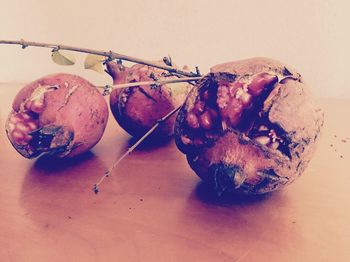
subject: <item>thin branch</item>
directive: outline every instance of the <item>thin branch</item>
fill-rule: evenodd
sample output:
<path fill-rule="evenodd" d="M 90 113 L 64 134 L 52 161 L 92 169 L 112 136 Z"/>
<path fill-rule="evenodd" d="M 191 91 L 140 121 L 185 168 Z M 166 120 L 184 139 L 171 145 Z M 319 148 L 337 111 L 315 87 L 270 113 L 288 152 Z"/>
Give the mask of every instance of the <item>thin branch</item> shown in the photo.
<path fill-rule="evenodd" d="M 141 59 L 121 54 L 111 51 L 104 51 L 85 48 L 81 48 L 72 46 L 57 44 L 28 41 L 21 39 L 20 41 L 14 40 L 0 40 L 0 44 L 4 44 L 21 45 L 23 49 L 29 46 L 48 48 L 56 51 L 61 50 L 66 50 L 92 54 L 104 56 L 111 60 L 117 59 L 122 60 L 128 61 L 136 63 L 150 66 L 165 70 L 174 73 L 190 77 L 196 76 L 200 76 L 197 71 L 196 73 L 186 71 L 175 68 L 171 66 L 151 61 Z"/>
<path fill-rule="evenodd" d="M 150 128 L 146 134 L 145 134 L 132 146 L 117 160 L 113 163 L 113 165 L 109 168 L 95 185 L 94 184 L 93 190 L 96 195 L 99 191 L 99 187 L 100 185 L 104 180 L 105 178 L 109 177 L 112 173 L 113 169 L 126 157 L 134 151 L 137 147 L 139 145 L 154 131 L 157 127 L 168 119 L 174 114 L 181 108 L 181 106 L 177 108 L 176 108 L 160 119 L 157 122 L 151 129 Z"/>
<path fill-rule="evenodd" d="M 111 86 L 108 86 L 108 88 L 112 90 L 117 89 L 125 88 L 130 87 L 145 85 L 159 85 L 175 83 L 186 82 L 197 81 L 201 79 L 201 77 L 185 77 L 187 78 L 168 79 L 162 79 L 155 81 L 149 81 L 135 82 L 119 84 Z M 98 88 L 102 88 L 105 89 L 105 86 L 98 86 Z"/>

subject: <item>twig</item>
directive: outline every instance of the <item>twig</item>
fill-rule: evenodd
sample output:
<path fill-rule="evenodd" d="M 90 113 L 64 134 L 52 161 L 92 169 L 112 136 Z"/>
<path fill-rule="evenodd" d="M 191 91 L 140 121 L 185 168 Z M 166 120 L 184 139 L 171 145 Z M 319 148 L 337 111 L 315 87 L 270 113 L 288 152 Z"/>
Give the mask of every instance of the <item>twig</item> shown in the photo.
<path fill-rule="evenodd" d="M 105 178 L 109 177 L 112 173 L 113 169 L 126 157 L 133 152 L 135 148 L 143 142 L 157 127 L 164 122 L 174 114 L 181 108 L 181 106 L 177 108 L 176 108 L 160 119 L 157 122 L 151 129 L 150 128 L 146 134 L 145 134 L 132 146 L 117 160 L 113 163 L 113 165 L 109 168 L 95 185 L 94 184 L 93 190 L 96 195 L 99 191 L 99 187 L 100 185 L 104 180 Z"/>
<path fill-rule="evenodd" d="M 141 59 L 121 54 L 111 51 L 103 51 L 85 48 L 81 48 L 72 46 L 58 44 L 44 43 L 39 42 L 27 41 L 21 39 L 20 41 L 14 40 L 0 40 L 0 44 L 6 44 L 21 45 L 23 49 L 29 46 L 49 48 L 55 51 L 62 50 L 66 50 L 79 52 L 93 54 L 107 57 L 110 61 L 115 59 L 128 61 L 150 66 L 165 70 L 174 73 L 190 77 L 197 76 L 199 71 L 195 73 L 182 70 L 175 68 L 171 66 L 162 64 L 155 62 Z"/>
<path fill-rule="evenodd" d="M 117 89 L 125 88 L 130 87 L 145 85 L 155 85 L 159 86 L 165 84 L 170 84 L 174 83 L 187 82 L 196 81 L 201 79 L 201 77 L 184 77 L 186 78 L 168 79 L 162 79 L 155 81 L 149 81 L 135 82 L 119 84 L 111 86 L 109 85 L 103 86 L 99 86 L 97 87 L 102 89 L 106 90 L 105 95 L 108 95 L 112 90 Z"/>

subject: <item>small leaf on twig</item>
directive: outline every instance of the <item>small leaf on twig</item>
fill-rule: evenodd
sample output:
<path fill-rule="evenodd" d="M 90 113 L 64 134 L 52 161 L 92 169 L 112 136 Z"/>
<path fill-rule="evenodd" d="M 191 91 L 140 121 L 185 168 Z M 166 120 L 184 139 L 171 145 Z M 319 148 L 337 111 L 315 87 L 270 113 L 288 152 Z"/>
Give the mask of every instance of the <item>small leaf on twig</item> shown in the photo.
<path fill-rule="evenodd" d="M 53 51 L 51 56 L 53 61 L 57 64 L 62 65 L 74 65 L 76 60 L 75 59 L 74 55 L 68 52 L 65 52 L 60 50 L 56 50 L 54 51 Z"/>
<path fill-rule="evenodd" d="M 92 54 L 88 54 L 86 58 L 84 63 L 84 67 L 85 69 L 89 69 L 95 71 L 99 73 L 104 73 L 103 62 L 105 61 L 105 57 L 103 56 L 96 55 Z"/>

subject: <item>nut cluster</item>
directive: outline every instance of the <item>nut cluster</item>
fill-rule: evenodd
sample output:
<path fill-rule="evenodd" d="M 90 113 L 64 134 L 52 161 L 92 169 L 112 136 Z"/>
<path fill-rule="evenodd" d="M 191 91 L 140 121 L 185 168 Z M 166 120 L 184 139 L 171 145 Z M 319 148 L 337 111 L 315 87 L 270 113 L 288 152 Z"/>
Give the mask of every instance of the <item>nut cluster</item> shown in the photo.
<path fill-rule="evenodd" d="M 22 145 L 27 144 L 32 138 L 31 134 L 29 133 L 37 129 L 39 125 L 38 121 L 30 111 L 24 111 L 26 112 L 21 112 L 19 113 L 13 112 L 9 119 L 8 126 L 9 133 L 11 140 L 17 144 Z"/>
<path fill-rule="evenodd" d="M 27 144 L 32 138 L 30 133 L 39 128 L 39 114 L 43 112 L 45 106 L 44 99 L 44 93 L 48 91 L 52 87 L 44 86 L 40 86 L 37 88 L 37 92 L 35 92 L 28 98 L 21 103 L 19 112 L 13 111 L 10 115 L 9 120 L 7 124 L 10 138 L 15 143 L 19 145 L 23 145 Z"/>
<path fill-rule="evenodd" d="M 230 81 L 222 79 L 217 82 L 217 86 L 216 93 L 211 90 L 204 90 L 192 107 L 188 112 L 186 116 L 186 121 L 189 128 L 194 132 L 206 131 L 208 136 L 213 135 L 212 133 L 219 130 L 226 130 L 228 127 L 233 128 L 243 128 L 242 123 L 247 122 L 251 117 L 250 115 L 257 112 L 264 99 L 278 80 L 277 76 L 264 72 L 252 76 L 248 79 L 242 78 L 234 81 Z M 275 130 L 270 130 L 270 136 L 258 136 L 255 140 L 263 145 L 267 145 L 278 148 L 277 136 Z M 191 139 L 184 135 L 182 139 L 185 145 L 192 143 Z M 197 140 L 194 144 L 199 144 Z"/>

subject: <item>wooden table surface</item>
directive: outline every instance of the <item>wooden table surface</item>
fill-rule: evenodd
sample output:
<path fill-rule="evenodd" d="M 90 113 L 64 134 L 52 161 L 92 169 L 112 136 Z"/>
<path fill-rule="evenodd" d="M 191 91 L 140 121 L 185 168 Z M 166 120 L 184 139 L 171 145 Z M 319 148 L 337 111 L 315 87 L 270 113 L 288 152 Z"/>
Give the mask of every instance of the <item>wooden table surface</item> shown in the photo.
<path fill-rule="evenodd" d="M 21 85 L 10 85 L 0 84 L 1 131 L 0 146 L 0 261 L 66 262 L 71 261 L 255 261 L 350 261 L 350 140 L 350 126 L 349 121 L 350 101 L 330 99 L 322 100 L 326 114 L 324 133 L 316 155 L 304 175 L 285 190 L 262 197 L 241 199 L 226 197 L 218 200 L 190 169 L 184 157 L 176 148 L 173 141 L 161 146 L 144 145 L 123 161 L 111 177 L 106 180 L 97 196 L 93 194 L 92 187 L 117 156 L 121 155 L 132 142 L 129 136 L 111 119 L 103 139 L 91 152 L 73 161 L 55 162 L 45 157 L 35 160 L 27 160 L 18 155 L 8 142 L 3 127 L 12 99 Z"/>

